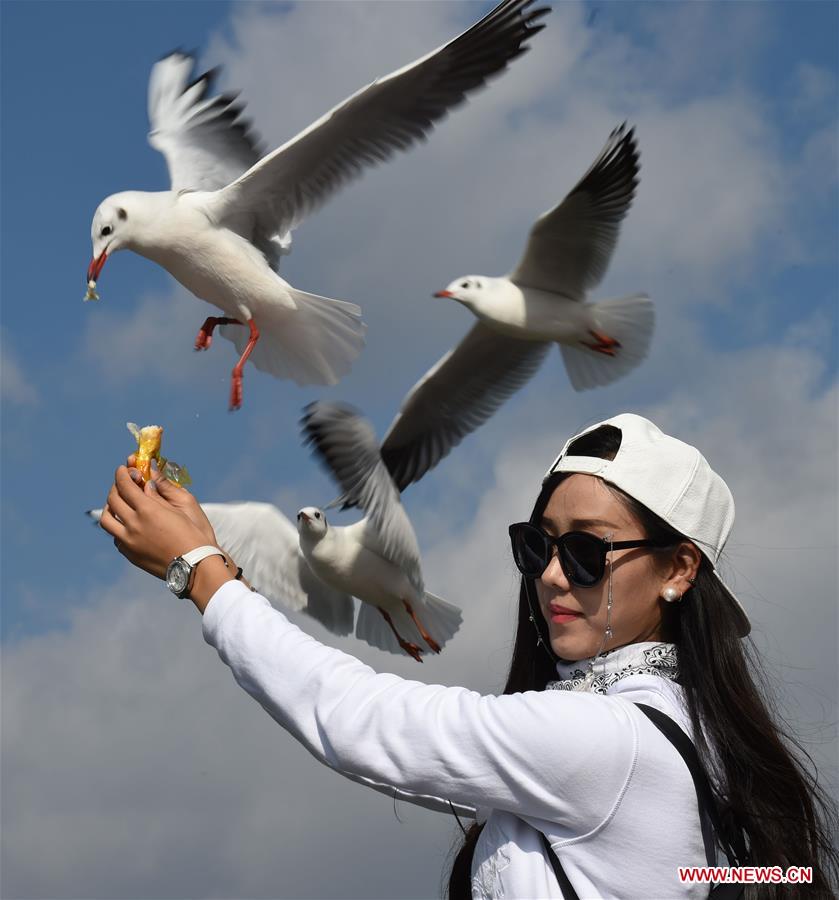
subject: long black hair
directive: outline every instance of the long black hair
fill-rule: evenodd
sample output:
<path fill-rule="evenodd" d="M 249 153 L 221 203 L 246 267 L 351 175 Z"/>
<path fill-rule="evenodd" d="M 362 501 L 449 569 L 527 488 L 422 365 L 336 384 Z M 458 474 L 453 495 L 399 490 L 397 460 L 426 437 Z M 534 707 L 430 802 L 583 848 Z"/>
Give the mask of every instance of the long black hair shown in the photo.
<path fill-rule="evenodd" d="M 813 866 L 811 885 L 747 885 L 746 897 L 831 897 L 839 887 L 839 854 L 832 840 L 837 831 L 837 809 L 820 787 L 812 759 L 787 730 L 772 718 L 765 698 L 770 695 L 753 643 L 737 638 L 737 613 L 704 554 L 694 584 L 680 603 L 667 605 L 664 629 L 679 651 L 679 676 L 693 728 L 694 741 L 706 772 L 712 773 L 724 819 L 744 829 L 751 864 L 763 866 Z M 555 664 L 538 644 L 539 635 L 549 647 L 547 627 L 538 611 L 534 615 L 539 632 L 533 626 L 526 582 L 522 577 L 515 642 L 504 694 L 542 689 L 556 674 Z M 472 855 L 482 827 L 474 823 L 468 831 L 453 863 L 448 884 L 449 900 L 470 898 Z M 615 487 L 605 483 L 635 516 L 648 538 L 673 545 L 687 539 L 637 501 Z M 620 430 L 608 424 L 582 436 L 568 450 L 574 454 L 613 459 L 620 446 Z M 555 475 L 545 481 L 529 520 L 538 523 L 562 475 Z"/>

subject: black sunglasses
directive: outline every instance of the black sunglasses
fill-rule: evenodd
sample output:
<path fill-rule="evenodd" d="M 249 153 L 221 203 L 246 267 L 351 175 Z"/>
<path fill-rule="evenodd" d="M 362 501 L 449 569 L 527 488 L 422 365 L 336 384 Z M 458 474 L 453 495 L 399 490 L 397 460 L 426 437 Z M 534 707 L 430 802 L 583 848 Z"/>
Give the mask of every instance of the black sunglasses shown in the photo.
<path fill-rule="evenodd" d="M 549 565 L 555 546 L 563 572 L 572 584 L 582 587 L 592 587 L 602 579 L 605 571 L 606 554 L 611 550 L 645 547 L 664 547 L 672 545 L 647 539 L 613 542 L 586 532 L 568 532 L 557 538 L 548 534 L 538 527 L 528 522 L 511 524 L 509 530 L 514 560 L 519 571 L 526 577 L 538 579 Z"/>

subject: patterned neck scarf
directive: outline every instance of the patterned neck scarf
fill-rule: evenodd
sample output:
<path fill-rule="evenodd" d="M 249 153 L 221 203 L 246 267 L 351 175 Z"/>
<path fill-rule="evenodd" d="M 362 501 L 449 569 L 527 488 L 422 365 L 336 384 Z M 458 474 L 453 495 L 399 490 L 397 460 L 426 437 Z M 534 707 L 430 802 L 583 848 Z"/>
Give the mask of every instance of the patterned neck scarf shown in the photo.
<path fill-rule="evenodd" d="M 588 691 L 604 695 L 613 684 L 629 675 L 649 674 L 675 680 L 678 674 L 677 648 L 674 644 L 661 642 L 641 642 L 614 649 L 606 652 L 593 659 L 570 662 L 559 661 L 556 667 L 560 680 L 550 681 L 545 688 L 551 690 Z"/>

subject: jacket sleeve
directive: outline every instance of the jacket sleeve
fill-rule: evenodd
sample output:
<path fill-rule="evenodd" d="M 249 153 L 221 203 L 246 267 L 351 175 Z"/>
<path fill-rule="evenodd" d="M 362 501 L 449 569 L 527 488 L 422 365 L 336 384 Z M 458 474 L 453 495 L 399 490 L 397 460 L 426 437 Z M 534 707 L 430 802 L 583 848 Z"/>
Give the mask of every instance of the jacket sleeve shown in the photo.
<path fill-rule="evenodd" d="M 221 587 L 206 607 L 203 626 L 205 640 L 216 649 L 240 685 L 320 761 L 356 781 L 432 808 L 469 814 L 474 808 L 487 807 L 557 822 L 584 834 L 610 816 L 627 785 L 637 754 L 637 734 L 625 704 L 606 697 L 570 692 L 550 691 L 486 697 L 464 688 L 430 685 L 375 671 L 350 655 L 324 645 L 304 633 L 260 595 L 232 580 Z"/>

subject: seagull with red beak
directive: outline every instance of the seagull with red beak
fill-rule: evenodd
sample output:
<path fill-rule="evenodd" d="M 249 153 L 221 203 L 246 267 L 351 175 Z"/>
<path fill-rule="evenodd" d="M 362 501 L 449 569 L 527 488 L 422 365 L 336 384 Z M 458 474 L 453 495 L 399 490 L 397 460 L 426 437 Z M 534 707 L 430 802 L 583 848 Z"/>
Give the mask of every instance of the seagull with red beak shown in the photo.
<path fill-rule="evenodd" d="M 458 278 L 434 296 L 452 299 L 469 309 L 478 319 L 459 344 L 442 357 L 407 393 L 379 448 L 382 460 L 399 492 L 422 478 L 534 376 L 553 344 L 559 346 L 574 389 L 581 390 L 610 383 L 636 367 L 646 356 L 653 328 L 653 303 L 642 293 L 595 303 L 587 302 L 587 293 L 602 279 L 617 241 L 619 227 L 631 204 L 638 178 L 638 152 L 633 131 L 617 127 L 588 171 L 559 205 L 542 215 L 532 227 L 524 255 L 511 274 L 497 278 L 475 275 Z M 359 496 L 349 491 L 338 500 L 344 508 L 358 506 Z"/>
<path fill-rule="evenodd" d="M 450 395 L 447 371 L 472 369 L 476 374 L 464 394 L 499 394 L 522 382 L 537 369 L 552 343 L 558 345 L 574 389 L 583 390 L 611 383 L 635 368 L 646 357 L 653 328 L 653 305 L 643 293 L 595 303 L 587 302 L 589 292 L 604 276 L 617 241 L 620 226 L 632 203 L 638 181 L 639 155 L 633 130 L 622 125 L 613 131 L 594 163 L 560 204 L 543 214 L 532 227 L 524 253 L 516 268 L 505 277 L 461 276 L 434 296 L 453 299 L 469 309 L 479 320 L 459 346 L 435 367 L 436 389 Z M 479 357 L 492 356 L 496 362 L 487 369 L 476 364 Z"/>
<path fill-rule="evenodd" d="M 478 23 L 435 51 L 360 90 L 275 151 L 263 155 L 231 95 L 208 96 L 212 72 L 193 80 L 193 58 L 176 52 L 153 66 L 149 86 L 150 143 L 165 155 L 172 189 L 156 193 L 129 191 L 110 196 L 97 208 L 92 225 L 93 259 L 87 273 L 89 299 L 97 299 L 96 282 L 107 259 L 120 249 L 129 249 L 161 265 L 194 295 L 218 308 L 221 314 L 208 316 L 196 336 L 195 350 L 209 349 L 215 328 L 235 343 L 240 356 L 231 376 L 230 407 L 241 406 L 243 367 L 249 359 L 257 368 L 301 385 L 337 383 L 363 349 L 365 327 L 357 305 L 321 297 L 294 288 L 278 275 L 279 258 L 290 249 L 290 232 L 348 182 L 368 168 L 423 140 L 440 119 L 527 49 L 526 42 L 544 26 L 537 21 L 549 10 L 531 8 L 535 0 L 504 0 Z"/>

